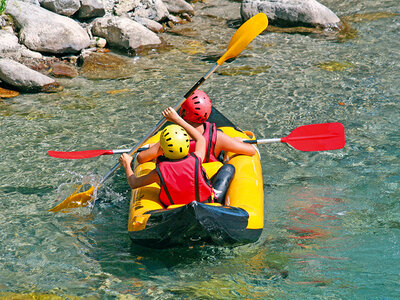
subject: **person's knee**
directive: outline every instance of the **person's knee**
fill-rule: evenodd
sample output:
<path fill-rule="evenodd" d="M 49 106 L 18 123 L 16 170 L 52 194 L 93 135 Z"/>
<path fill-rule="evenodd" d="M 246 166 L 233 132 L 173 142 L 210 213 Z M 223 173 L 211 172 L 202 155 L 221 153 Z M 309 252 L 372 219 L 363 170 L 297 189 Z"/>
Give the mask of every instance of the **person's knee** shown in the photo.
<path fill-rule="evenodd" d="M 212 183 L 214 189 L 215 195 L 218 200 L 218 202 L 223 204 L 225 201 L 225 197 L 230 184 L 233 178 L 235 173 L 235 169 L 233 165 L 229 164 L 223 165 L 213 178 Z"/>

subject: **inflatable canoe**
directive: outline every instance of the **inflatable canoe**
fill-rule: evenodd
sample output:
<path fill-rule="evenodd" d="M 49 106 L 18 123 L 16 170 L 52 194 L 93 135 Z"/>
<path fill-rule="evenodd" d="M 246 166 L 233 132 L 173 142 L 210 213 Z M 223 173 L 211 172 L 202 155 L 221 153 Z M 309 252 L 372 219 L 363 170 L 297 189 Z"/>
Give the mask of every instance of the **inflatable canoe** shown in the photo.
<path fill-rule="evenodd" d="M 226 194 L 224 205 L 217 203 L 201 203 L 194 201 L 186 205 L 171 205 L 164 208 L 159 199 L 160 186 L 154 184 L 132 190 L 129 212 L 128 230 L 131 239 L 134 243 L 153 248 L 165 248 L 183 246 L 202 245 L 206 244 L 210 245 L 233 246 L 256 242 L 261 234 L 264 224 L 264 203 L 263 182 L 259 151 L 253 156 L 239 155 L 229 152 L 224 154 L 223 162 L 235 166 L 235 174 Z M 213 108 L 212 113 L 208 121 L 215 123 L 219 129 L 229 136 L 256 139 L 250 132 L 246 134 L 236 127 L 217 110 Z M 138 164 L 136 158 L 134 170 L 137 177 L 146 174 L 155 168 L 155 162 L 149 162 Z M 220 161 L 202 164 L 210 179 L 223 164 Z M 159 133 L 147 140 L 149 144 L 159 141 Z"/>

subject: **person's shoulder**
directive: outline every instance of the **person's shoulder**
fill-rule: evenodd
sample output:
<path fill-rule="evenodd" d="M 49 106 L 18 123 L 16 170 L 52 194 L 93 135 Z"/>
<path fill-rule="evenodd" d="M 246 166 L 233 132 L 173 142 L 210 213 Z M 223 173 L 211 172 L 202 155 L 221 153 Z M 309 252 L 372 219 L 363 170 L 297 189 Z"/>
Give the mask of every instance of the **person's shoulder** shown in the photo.
<path fill-rule="evenodd" d="M 217 137 L 221 139 L 221 138 L 228 141 L 232 139 L 232 138 L 223 132 L 222 130 L 218 129 L 217 130 Z"/>

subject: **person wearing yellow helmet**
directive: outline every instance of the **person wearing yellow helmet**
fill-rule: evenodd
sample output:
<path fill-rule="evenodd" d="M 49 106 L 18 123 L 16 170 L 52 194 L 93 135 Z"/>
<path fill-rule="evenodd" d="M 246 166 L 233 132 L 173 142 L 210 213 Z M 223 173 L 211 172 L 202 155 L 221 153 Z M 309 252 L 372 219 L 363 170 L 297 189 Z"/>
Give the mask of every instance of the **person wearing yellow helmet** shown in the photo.
<path fill-rule="evenodd" d="M 160 194 L 160 200 L 166 206 L 174 204 L 186 204 L 193 201 L 206 202 L 213 202 L 214 196 L 214 192 L 205 172 L 201 165 L 206 151 L 206 146 L 204 137 L 195 129 L 178 115 L 174 109 L 170 107 L 163 111 L 163 116 L 169 121 L 175 123 L 166 127 L 162 132 L 160 138 L 160 150 L 164 154 L 158 157 L 156 165 L 156 169 L 143 176 L 137 177 L 134 173 L 131 167 L 132 157 L 125 153 L 120 156 L 119 161 L 124 168 L 129 185 L 133 189 L 156 182 L 160 185 L 161 189 Z M 195 151 L 189 154 L 190 137 L 196 141 Z"/>
<path fill-rule="evenodd" d="M 180 112 L 182 118 L 199 132 L 202 134 L 206 141 L 206 153 L 202 162 L 211 162 L 216 161 L 222 151 L 235 153 L 245 155 L 255 155 L 256 151 L 253 145 L 247 143 L 243 143 L 241 139 L 237 139 L 230 137 L 217 129 L 214 123 L 206 122 L 212 111 L 212 104 L 210 98 L 204 91 L 196 90 L 185 101 L 182 105 Z M 137 157 L 138 162 L 142 163 L 153 160 L 163 153 L 159 143 L 156 143 L 149 148 L 149 151 L 142 151 Z M 195 146 L 195 142 L 191 141 L 189 152 L 194 151 Z"/>
<path fill-rule="evenodd" d="M 188 155 L 190 144 L 190 138 L 184 128 L 175 124 L 167 126 L 161 133 L 160 138 L 160 144 L 162 151 L 163 149 L 164 156 L 170 159 L 180 159 Z"/>

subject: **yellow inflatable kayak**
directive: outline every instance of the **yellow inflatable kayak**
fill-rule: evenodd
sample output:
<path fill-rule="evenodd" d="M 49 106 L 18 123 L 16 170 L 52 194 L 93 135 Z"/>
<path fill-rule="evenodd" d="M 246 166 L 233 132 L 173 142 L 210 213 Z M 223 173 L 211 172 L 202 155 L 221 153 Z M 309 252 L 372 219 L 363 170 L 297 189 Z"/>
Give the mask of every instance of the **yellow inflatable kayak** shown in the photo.
<path fill-rule="evenodd" d="M 237 155 L 229 152 L 224 154 L 223 163 L 232 164 L 235 168 L 235 174 L 226 194 L 224 206 L 218 203 L 201 203 L 194 201 L 186 205 L 171 205 L 164 208 L 159 199 L 160 186 L 154 184 L 132 190 L 129 215 L 128 229 L 130 237 L 134 243 L 153 248 L 164 248 L 181 246 L 202 245 L 206 244 L 232 246 L 250 243 L 257 241 L 262 231 L 264 224 L 264 203 L 263 182 L 259 151 L 253 156 Z M 236 127 L 217 110 L 213 108 L 212 113 L 208 121 L 216 124 L 218 128 L 231 137 L 256 138 L 249 133 L 250 137 Z M 147 162 L 139 165 L 136 160 L 134 171 L 137 176 L 146 174 L 155 168 L 155 162 Z M 221 161 L 202 164 L 210 179 L 222 165 Z M 156 134 L 146 142 L 150 144 L 158 141 L 160 134 Z"/>

